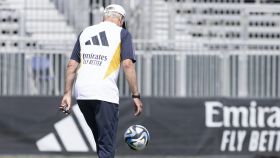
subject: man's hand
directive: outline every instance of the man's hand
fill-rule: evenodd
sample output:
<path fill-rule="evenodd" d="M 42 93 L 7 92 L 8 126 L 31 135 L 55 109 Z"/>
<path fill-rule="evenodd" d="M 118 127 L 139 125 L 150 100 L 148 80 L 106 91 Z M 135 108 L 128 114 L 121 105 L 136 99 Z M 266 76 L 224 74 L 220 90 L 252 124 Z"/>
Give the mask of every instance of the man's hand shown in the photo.
<path fill-rule="evenodd" d="M 76 61 L 72 59 L 70 59 L 67 65 L 66 76 L 65 87 L 63 99 L 62 98 L 61 105 L 60 104 L 59 109 L 65 113 L 66 115 L 70 114 L 71 110 L 71 106 L 72 92 L 72 88 L 75 76 L 76 76 L 76 71 L 78 67 L 79 63 Z"/>
<path fill-rule="evenodd" d="M 71 110 L 71 102 L 72 98 L 71 94 L 65 94 L 63 97 L 62 101 L 61 102 L 61 106 L 60 104 L 59 109 L 67 115 L 70 114 Z"/>
<path fill-rule="evenodd" d="M 139 116 L 141 113 L 143 108 L 143 104 L 141 100 L 138 98 L 133 98 L 135 109 L 135 113 L 134 114 L 135 116 Z"/>

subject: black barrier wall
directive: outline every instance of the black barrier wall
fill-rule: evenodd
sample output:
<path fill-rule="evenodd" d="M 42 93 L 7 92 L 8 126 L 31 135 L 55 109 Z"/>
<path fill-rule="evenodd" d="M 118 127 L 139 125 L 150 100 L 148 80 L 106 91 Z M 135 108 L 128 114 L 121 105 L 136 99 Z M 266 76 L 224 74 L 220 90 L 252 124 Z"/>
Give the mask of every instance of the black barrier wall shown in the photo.
<path fill-rule="evenodd" d="M 253 157 L 261 155 L 273 155 L 277 156 L 280 149 L 280 99 L 240 99 L 218 98 L 144 98 L 144 113 L 139 117 L 133 117 L 134 109 L 131 98 L 121 98 L 120 103 L 120 107 L 117 154 L 120 155 L 215 155 L 250 155 L 247 157 Z M 88 128 L 85 123 L 77 105 L 73 105 L 73 111 L 70 116 L 66 116 L 57 110 L 61 98 L 53 97 L 0 97 L 0 153 L 5 154 L 56 153 L 76 153 L 95 154 L 96 150 L 94 140 Z M 149 146 L 144 151 L 136 152 L 129 149 L 123 141 L 123 135 L 125 130 L 132 124 L 140 124 L 145 126 L 150 131 L 151 139 Z"/>

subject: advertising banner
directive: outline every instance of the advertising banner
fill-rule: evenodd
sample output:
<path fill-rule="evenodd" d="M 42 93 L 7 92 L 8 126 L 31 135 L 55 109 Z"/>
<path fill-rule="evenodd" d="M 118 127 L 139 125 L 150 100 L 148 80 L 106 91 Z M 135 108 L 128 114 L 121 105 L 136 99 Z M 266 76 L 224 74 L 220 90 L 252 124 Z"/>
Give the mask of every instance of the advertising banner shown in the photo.
<path fill-rule="evenodd" d="M 117 155 L 227 155 L 248 155 L 248 157 L 254 157 L 257 155 L 277 155 L 280 150 L 280 100 L 276 99 L 254 99 L 250 98 L 244 99 L 218 98 L 143 98 L 144 110 L 140 117 L 134 117 L 134 106 L 131 98 L 121 98 L 119 108 L 119 124 L 117 140 Z M 0 153 L 6 154 L 53 153 L 72 154 L 70 153 L 96 154 L 96 147 L 94 139 L 76 103 L 75 102 L 71 114 L 67 116 L 57 110 L 61 98 L 57 97 L 0 97 Z M 138 152 L 132 151 L 125 143 L 123 138 L 125 130 L 130 126 L 135 124 L 139 124 L 145 126 L 149 131 L 151 140 L 145 150 Z"/>

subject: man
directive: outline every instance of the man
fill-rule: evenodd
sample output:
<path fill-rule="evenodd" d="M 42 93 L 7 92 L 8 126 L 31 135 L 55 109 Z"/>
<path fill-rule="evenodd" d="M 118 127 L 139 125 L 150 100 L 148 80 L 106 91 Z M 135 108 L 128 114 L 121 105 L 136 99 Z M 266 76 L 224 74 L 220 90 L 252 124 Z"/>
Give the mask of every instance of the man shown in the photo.
<path fill-rule="evenodd" d="M 63 112 L 68 113 L 71 107 L 71 98 L 73 82 L 77 71 L 77 75 L 75 85 L 75 94 L 77 102 L 87 122 L 93 133 L 97 146 L 97 153 L 100 158 L 114 158 L 116 143 L 116 137 L 118 118 L 118 114 L 119 94 L 117 85 L 116 85 L 119 72 L 120 64 L 122 64 L 125 74 L 127 80 L 131 90 L 135 108 L 135 116 L 138 116 L 142 111 L 142 104 L 138 90 L 137 81 L 134 63 L 136 61 L 130 33 L 125 29 L 123 28 L 125 23 L 125 10 L 119 5 L 112 4 L 106 7 L 104 11 L 103 22 L 86 28 L 80 34 L 75 45 L 69 62 L 67 66 L 65 89 L 65 92 L 60 107 Z"/>

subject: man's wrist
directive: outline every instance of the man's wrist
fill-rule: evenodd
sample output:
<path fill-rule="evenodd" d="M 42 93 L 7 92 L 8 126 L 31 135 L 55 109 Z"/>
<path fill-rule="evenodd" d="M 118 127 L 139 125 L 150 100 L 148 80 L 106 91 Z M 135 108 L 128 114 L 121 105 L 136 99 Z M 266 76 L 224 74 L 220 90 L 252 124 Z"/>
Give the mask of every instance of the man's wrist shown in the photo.
<path fill-rule="evenodd" d="M 64 95 L 72 95 L 72 91 L 66 91 L 65 90 Z"/>

